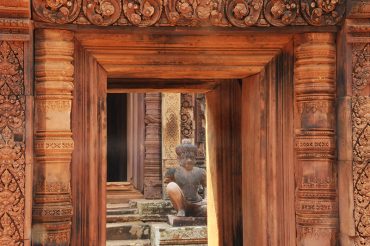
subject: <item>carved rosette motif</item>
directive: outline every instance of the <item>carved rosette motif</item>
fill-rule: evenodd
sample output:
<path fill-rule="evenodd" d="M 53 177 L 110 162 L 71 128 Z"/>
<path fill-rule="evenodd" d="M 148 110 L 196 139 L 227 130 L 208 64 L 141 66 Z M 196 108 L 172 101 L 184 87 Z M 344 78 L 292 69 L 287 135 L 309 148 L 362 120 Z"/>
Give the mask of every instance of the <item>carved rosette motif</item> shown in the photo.
<path fill-rule="evenodd" d="M 299 13 L 299 4 L 298 0 L 269 0 L 265 2 L 264 10 L 264 14 L 266 19 L 271 25 L 278 26 L 283 26 L 291 24 L 296 18 Z"/>
<path fill-rule="evenodd" d="M 352 121 L 353 155 L 353 171 L 354 193 L 354 213 L 356 238 L 355 242 L 357 246 L 368 245 L 370 236 L 370 150 L 370 98 L 369 93 L 370 67 L 370 43 L 366 44 L 359 43 L 361 44 L 354 44 L 352 52 L 353 56 L 352 71 L 352 90 L 353 94 L 352 101 Z"/>
<path fill-rule="evenodd" d="M 74 48 L 73 33 L 65 30 L 44 29 L 36 31 L 35 50 L 35 89 L 36 93 L 35 100 L 35 125 L 34 148 L 35 157 L 34 174 L 34 193 L 32 213 L 33 217 L 33 223 L 32 232 L 34 245 L 69 245 L 70 241 L 72 212 L 71 189 L 70 183 L 71 177 L 70 169 L 71 157 L 74 146 L 70 124 L 71 114 L 74 68 L 72 64 Z"/>
<path fill-rule="evenodd" d="M 124 13 L 127 18 L 133 25 L 138 26 L 149 26 L 154 25 L 158 21 L 161 16 L 162 12 L 162 0 L 125 0 L 123 6 Z"/>
<path fill-rule="evenodd" d="M 229 0 L 231 1 L 227 1 L 226 9 L 226 13 L 227 17 L 231 24 L 238 27 L 244 27 L 251 26 L 257 23 L 258 19 L 260 16 L 263 6 L 263 0 Z"/>
<path fill-rule="evenodd" d="M 0 41 L 0 245 L 23 245 L 24 236 L 25 209 L 25 111 L 25 102 L 24 83 L 23 42 L 5 41 Z"/>
<path fill-rule="evenodd" d="M 100 26 L 107 26 L 112 24 L 117 21 L 121 14 L 122 7 L 121 2 L 120 0 L 83 0 L 83 11 L 88 20 L 93 24 Z"/>
<path fill-rule="evenodd" d="M 345 0 L 301 0 L 301 11 L 302 15 L 309 24 L 318 26 L 325 25 L 334 25 L 340 22 L 344 16 L 345 10 Z"/>
<path fill-rule="evenodd" d="M 161 165 L 162 167 L 161 158 L 161 93 L 146 93 L 144 98 L 145 102 L 145 139 L 144 146 L 145 144 L 144 171 L 144 197 L 148 199 L 158 199 L 162 198 L 162 178 Z"/>
<path fill-rule="evenodd" d="M 296 159 L 296 213 L 297 245 L 336 245 L 336 238 L 338 222 L 337 178 L 335 151 L 336 151 L 335 134 L 336 125 L 334 109 L 336 85 L 335 79 L 336 51 L 334 37 L 330 34 L 309 33 L 303 36 L 295 51 L 296 56 L 295 79 L 296 113 L 296 135 L 295 139 Z"/>
<path fill-rule="evenodd" d="M 70 23 L 78 18 L 78 23 L 83 24 L 92 24 L 101 26 L 114 25 L 124 25 L 147 26 L 157 25 L 162 26 L 174 25 L 183 26 L 230 26 L 245 27 L 262 25 L 263 26 L 270 24 L 275 26 L 296 25 L 295 21 L 299 15 L 303 16 L 307 24 L 317 26 L 338 24 L 343 18 L 345 10 L 345 0 L 225 0 L 122 0 L 71 0 L 33 0 L 33 11 L 39 19 L 46 22 L 61 23 Z M 161 17 L 163 8 L 166 15 Z"/>
<path fill-rule="evenodd" d="M 76 19 L 79 13 L 80 13 L 81 5 L 82 0 L 32 0 L 33 11 L 42 21 L 62 24 L 69 23 Z"/>
<path fill-rule="evenodd" d="M 182 25 L 209 25 L 209 24 L 218 26 L 227 25 L 224 14 L 225 2 L 224 0 L 168 0 L 165 5 L 166 11 L 166 15 L 169 23 L 173 25 L 179 24 Z"/>

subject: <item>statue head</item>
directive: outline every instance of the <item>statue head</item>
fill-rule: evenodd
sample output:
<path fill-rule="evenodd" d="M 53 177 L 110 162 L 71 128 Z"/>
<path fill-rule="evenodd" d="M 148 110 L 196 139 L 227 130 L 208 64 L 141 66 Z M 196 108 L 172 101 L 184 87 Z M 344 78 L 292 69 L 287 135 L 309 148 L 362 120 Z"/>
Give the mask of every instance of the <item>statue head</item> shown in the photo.
<path fill-rule="evenodd" d="M 180 165 L 189 171 L 192 170 L 196 162 L 197 148 L 194 144 L 192 144 L 190 139 L 183 139 L 182 142 L 182 144 L 177 146 L 176 149 L 176 151 Z"/>

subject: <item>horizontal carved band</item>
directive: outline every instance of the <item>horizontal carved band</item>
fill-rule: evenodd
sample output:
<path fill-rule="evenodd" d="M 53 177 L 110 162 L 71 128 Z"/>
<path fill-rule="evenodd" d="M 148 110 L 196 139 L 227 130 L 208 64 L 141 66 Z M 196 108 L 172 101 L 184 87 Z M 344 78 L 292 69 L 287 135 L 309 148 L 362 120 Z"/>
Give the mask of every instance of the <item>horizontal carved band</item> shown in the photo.
<path fill-rule="evenodd" d="M 302 25 L 302 24 L 319 26 L 328 25 L 335 25 L 340 22 L 343 17 L 345 9 L 345 4 L 344 0 L 321 1 L 317 0 L 212 0 L 205 1 L 201 0 L 126 0 L 122 2 L 119 0 L 72 0 L 60 1 L 34 0 L 32 2 L 34 15 L 38 20 L 55 23 L 63 23 L 92 24 L 101 26 L 114 25 L 124 25 L 147 26 L 157 25 L 168 26 L 229 26 L 246 27 L 255 25 L 260 26 L 269 26 Z"/>

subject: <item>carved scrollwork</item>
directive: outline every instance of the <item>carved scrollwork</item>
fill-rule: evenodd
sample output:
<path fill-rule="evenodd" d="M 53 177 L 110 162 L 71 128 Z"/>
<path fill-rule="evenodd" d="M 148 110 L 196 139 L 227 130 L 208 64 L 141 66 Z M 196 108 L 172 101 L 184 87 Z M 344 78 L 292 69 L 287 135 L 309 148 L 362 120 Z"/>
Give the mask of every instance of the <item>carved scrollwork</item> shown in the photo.
<path fill-rule="evenodd" d="M 354 46 L 353 55 L 353 78 L 352 89 L 354 94 L 358 94 L 359 91 L 363 89 L 369 84 L 370 78 L 370 43 L 369 43 L 364 46 L 362 45 L 364 44 Z"/>
<path fill-rule="evenodd" d="M 83 10 L 85 15 L 91 23 L 96 25 L 103 26 L 107 26 L 112 24 L 117 21 L 121 14 L 122 7 L 121 2 L 120 0 L 84 0 L 83 3 Z"/>
<path fill-rule="evenodd" d="M 223 13 L 224 7 L 224 0 L 168 0 L 165 4 L 166 9 L 166 13 L 169 23 L 173 25 L 179 24 L 180 25 L 195 25 L 199 24 L 202 25 L 207 24 L 216 25 L 225 25 L 225 18 Z"/>
<path fill-rule="evenodd" d="M 370 237 L 370 225 L 369 221 L 370 207 L 370 179 L 369 181 L 370 173 L 370 129 L 370 101 L 369 97 L 361 96 L 353 97 L 352 106 L 352 114 L 353 136 L 353 166 L 354 188 L 354 202 L 355 206 L 354 213 L 356 228 L 356 234 L 362 237 Z"/>
<path fill-rule="evenodd" d="M 46 22 L 49 22 L 62 24 L 69 23 L 76 19 L 79 13 L 81 8 L 81 4 L 82 0 L 33 0 L 32 3 L 34 11 L 40 19 Z"/>
<path fill-rule="evenodd" d="M 265 4 L 264 10 L 264 14 L 267 21 L 271 24 L 275 26 L 283 26 L 291 24 L 296 18 L 299 12 L 299 5 L 298 0 L 268 0 Z"/>
<path fill-rule="evenodd" d="M 23 42 L 10 42 L 2 41 L 0 44 L 0 245 L 23 245 L 24 231 L 24 210 L 25 204 L 24 200 L 25 184 L 25 140 L 24 136 L 25 112 L 24 82 L 23 73 Z"/>
<path fill-rule="evenodd" d="M 241 27 L 251 26 L 255 24 L 260 16 L 263 4 L 263 0 L 230 0 L 232 1 L 228 1 L 226 8 L 226 13 L 227 17 L 229 20 L 234 26 Z"/>
<path fill-rule="evenodd" d="M 344 14 L 345 10 L 345 0 L 301 0 L 301 12 L 303 16 L 309 24 L 318 26 L 325 25 L 334 25 L 338 23 L 342 18 Z"/>
<path fill-rule="evenodd" d="M 162 11 L 162 0 L 124 0 L 123 7 L 124 13 L 127 18 L 133 25 L 140 26 L 150 26 L 155 24 L 159 19 L 161 15 Z"/>

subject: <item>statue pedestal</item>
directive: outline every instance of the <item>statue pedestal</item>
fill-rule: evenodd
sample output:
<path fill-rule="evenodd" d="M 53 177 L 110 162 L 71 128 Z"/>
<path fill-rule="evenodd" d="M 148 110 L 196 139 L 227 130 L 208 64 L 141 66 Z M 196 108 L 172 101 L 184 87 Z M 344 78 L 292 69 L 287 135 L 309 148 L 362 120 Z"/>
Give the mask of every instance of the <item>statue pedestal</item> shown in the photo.
<path fill-rule="evenodd" d="M 207 225 L 207 218 L 205 217 L 181 217 L 173 215 L 168 215 L 168 222 L 171 226 L 175 227 L 186 226 L 200 226 Z"/>

